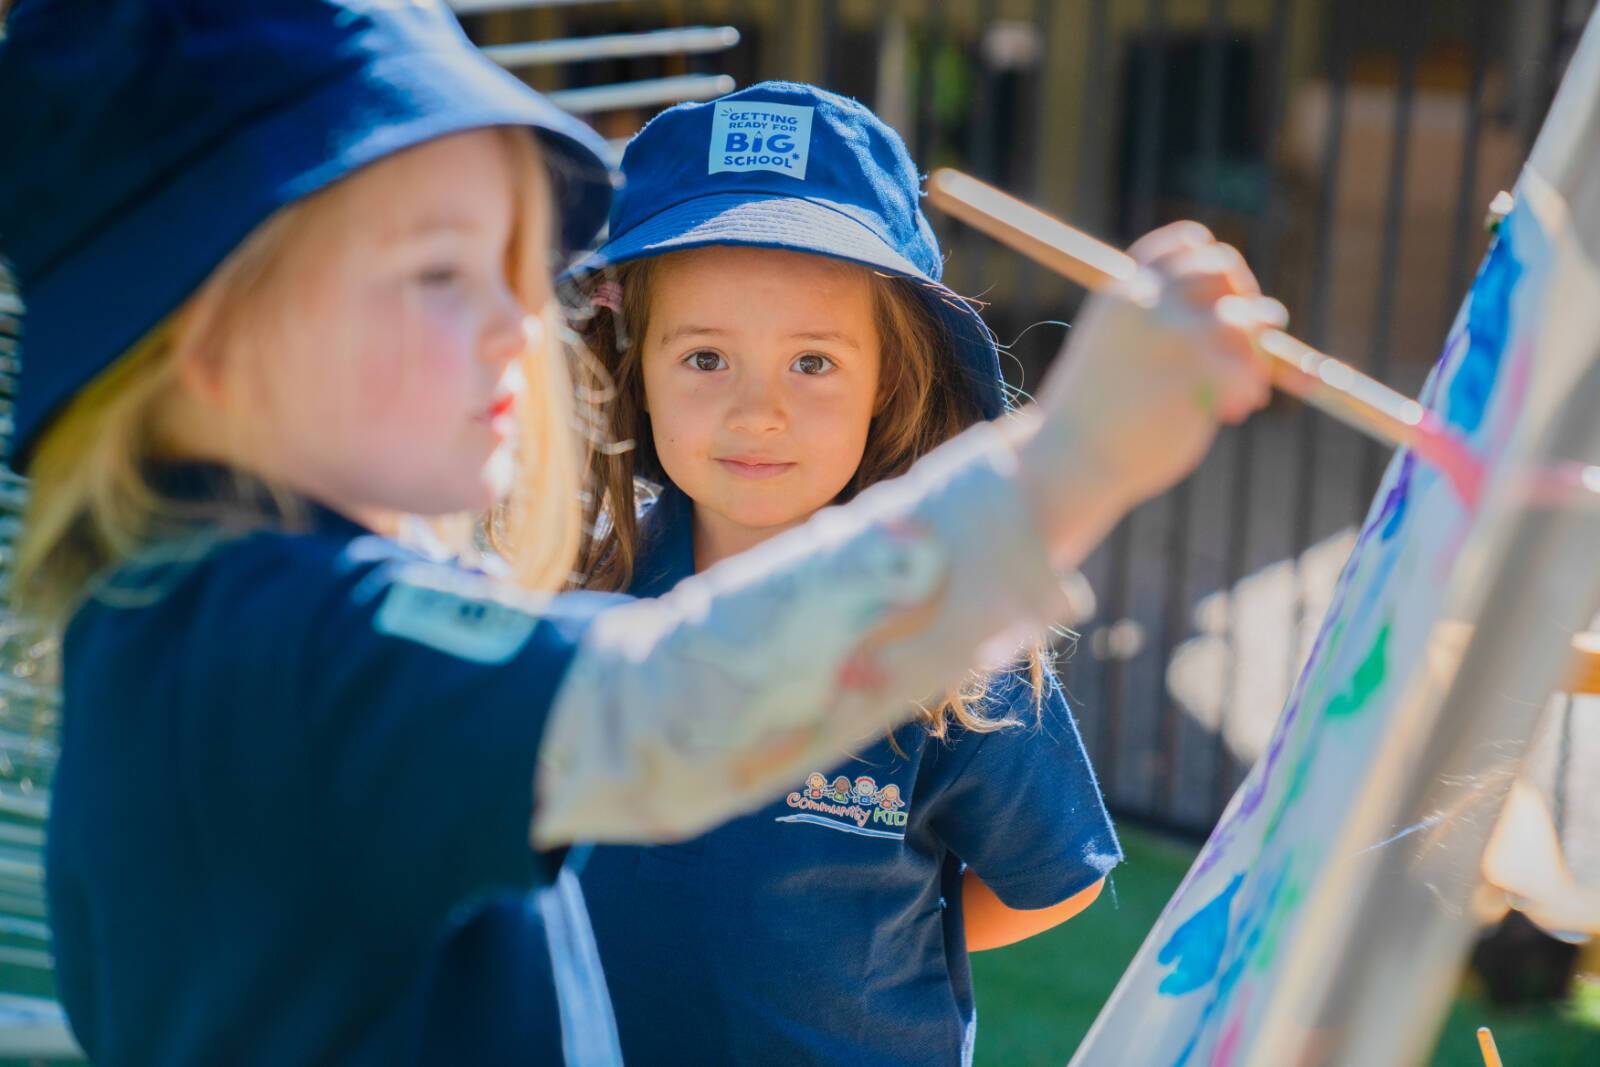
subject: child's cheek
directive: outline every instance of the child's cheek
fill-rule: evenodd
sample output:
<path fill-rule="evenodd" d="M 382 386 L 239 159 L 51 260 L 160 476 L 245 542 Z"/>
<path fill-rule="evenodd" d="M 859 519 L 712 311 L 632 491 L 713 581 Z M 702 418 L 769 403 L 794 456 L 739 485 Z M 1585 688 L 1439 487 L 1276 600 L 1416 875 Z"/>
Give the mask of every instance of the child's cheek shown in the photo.
<path fill-rule="evenodd" d="M 365 393 L 372 406 L 386 405 L 388 410 L 410 398 L 419 402 L 431 395 L 438 403 L 447 404 L 467 386 L 472 370 L 471 328 L 456 310 L 427 301 L 411 301 L 388 323 L 379 324 L 367 349 L 367 374 L 370 384 Z"/>

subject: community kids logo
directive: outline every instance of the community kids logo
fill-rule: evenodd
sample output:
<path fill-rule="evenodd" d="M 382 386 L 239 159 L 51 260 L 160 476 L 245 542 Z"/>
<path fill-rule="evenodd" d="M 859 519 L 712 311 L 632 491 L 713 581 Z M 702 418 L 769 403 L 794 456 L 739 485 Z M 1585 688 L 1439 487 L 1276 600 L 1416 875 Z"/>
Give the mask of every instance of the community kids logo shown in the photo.
<path fill-rule="evenodd" d="M 880 788 L 872 777 L 863 775 L 852 780 L 842 774 L 829 781 L 822 773 L 814 772 L 807 777 L 804 788 L 787 794 L 786 803 L 789 808 L 799 809 L 798 813 L 778 817 L 775 821 L 809 823 L 860 835 L 902 839 L 908 818 L 907 806 L 898 784 L 889 783 Z"/>
<path fill-rule="evenodd" d="M 709 152 L 708 173 L 766 170 L 801 179 L 805 179 L 809 154 L 813 107 L 749 101 L 718 101 L 714 106 Z"/>

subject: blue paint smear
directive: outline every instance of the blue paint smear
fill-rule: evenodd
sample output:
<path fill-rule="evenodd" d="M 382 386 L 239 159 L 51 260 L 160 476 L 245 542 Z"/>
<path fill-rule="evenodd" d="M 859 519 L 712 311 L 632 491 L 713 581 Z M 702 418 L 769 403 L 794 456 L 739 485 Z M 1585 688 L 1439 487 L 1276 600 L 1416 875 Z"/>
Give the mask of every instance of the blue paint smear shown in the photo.
<path fill-rule="evenodd" d="M 1499 236 L 1491 248 L 1469 297 L 1467 331 L 1470 347 L 1452 376 L 1446 394 L 1446 421 L 1471 433 L 1481 425 L 1491 398 L 1509 338 L 1509 324 L 1513 293 L 1523 269 L 1510 244 L 1511 222 L 1508 218 L 1501 226 Z"/>
<path fill-rule="evenodd" d="M 1386 515 L 1380 537 L 1383 542 L 1390 541 L 1399 530 L 1404 520 L 1416 461 L 1415 454 L 1408 450 L 1403 455 L 1400 468 L 1393 486 L 1385 498 L 1380 516 Z"/>
<path fill-rule="evenodd" d="M 1215 898 L 1204 906 L 1176 929 L 1157 955 L 1160 964 L 1176 964 L 1174 971 L 1163 979 L 1158 988 L 1160 994 L 1174 996 L 1186 994 L 1207 985 L 1217 974 L 1227 940 L 1232 899 L 1241 887 L 1245 875 L 1240 874 Z"/>
<path fill-rule="evenodd" d="M 1236 941 L 1242 938 L 1241 947 L 1233 953 L 1233 960 L 1218 981 L 1216 989 L 1207 1003 L 1188 1041 L 1173 1062 L 1171 1067 L 1186 1067 L 1216 1016 L 1224 1010 L 1233 991 L 1264 934 L 1264 924 L 1269 921 L 1287 877 L 1287 867 L 1279 870 L 1264 898 L 1246 907 L 1240 917 L 1233 934 Z M 1224 895 L 1234 893 L 1243 879 L 1240 874 Z"/>

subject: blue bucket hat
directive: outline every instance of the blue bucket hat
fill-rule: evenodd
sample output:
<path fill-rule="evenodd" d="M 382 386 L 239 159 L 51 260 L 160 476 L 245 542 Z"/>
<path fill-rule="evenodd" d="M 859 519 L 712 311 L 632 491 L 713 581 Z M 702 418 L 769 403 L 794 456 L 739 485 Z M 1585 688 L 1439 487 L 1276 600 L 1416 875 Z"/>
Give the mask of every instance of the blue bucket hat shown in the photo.
<path fill-rule="evenodd" d="M 838 258 L 915 280 L 926 303 L 951 336 L 959 362 L 985 418 L 999 416 L 1006 407 L 995 339 L 974 306 L 941 284 L 943 260 L 936 238 L 920 206 L 920 177 L 900 136 L 862 104 L 810 85 L 766 81 L 706 103 L 679 104 L 655 116 L 628 144 L 621 163 L 625 181 L 612 206 L 608 241 L 567 274 L 573 280 L 628 261 L 704 246 L 725 245 L 773 248 Z"/>
<path fill-rule="evenodd" d="M 11 464 L 22 470 L 41 431 L 69 398 L 175 309 L 256 226 L 278 209 L 394 152 L 452 133 L 491 126 L 528 126 L 540 136 L 552 166 L 567 251 L 589 246 L 605 220 L 612 180 L 599 137 L 480 54 L 440 0 L 20 0 L 0 38 L 0 138 L 10 161 L 0 169 L 0 252 L 11 262 L 26 309 Z"/>

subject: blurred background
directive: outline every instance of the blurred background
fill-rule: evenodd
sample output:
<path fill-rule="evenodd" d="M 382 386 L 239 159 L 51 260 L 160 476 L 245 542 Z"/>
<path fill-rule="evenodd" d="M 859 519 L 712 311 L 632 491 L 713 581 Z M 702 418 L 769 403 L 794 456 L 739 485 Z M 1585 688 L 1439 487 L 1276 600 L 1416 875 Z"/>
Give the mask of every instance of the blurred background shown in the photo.
<path fill-rule="evenodd" d="M 469 35 L 495 58 L 621 145 L 658 109 L 770 78 L 802 79 L 863 100 L 903 133 L 921 169 L 958 166 L 1120 245 L 1174 217 L 1200 218 L 1246 254 L 1268 290 L 1289 305 L 1297 335 L 1411 394 L 1434 361 L 1487 240 L 1484 213 L 1495 191 L 1511 187 L 1595 0 L 453 0 Z M 1102 783 L 1128 839 L 1130 857 L 1109 907 L 1018 948 L 977 958 L 981 1063 L 1064 1061 L 1265 741 L 1308 649 L 1388 453 L 1287 400 L 1227 434 L 1189 482 L 1132 515 L 1084 568 L 1098 595 L 1098 612 L 1062 650 L 1061 670 Z M 0 991 L 48 996 L 50 963 L 37 860 L 54 756 L 48 650 L 0 616 Z M 1600 1063 L 1600 986 L 1569 985 L 1577 948 L 1536 935 L 1486 970 L 1505 975 L 1541 952 L 1556 954 L 1508 995 L 1470 979 L 1435 1062 L 1478 1063 L 1468 1026 L 1493 1018 L 1509 1064 Z M 951 287 L 986 302 L 1014 385 L 1031 389 L 1060 346 L 1082 292 L 937 215 Z M 1600 754 L 1600 710 L 1566 697 L 1557 701 L 1531 764 L 1570 866 L 1588 885 L 1600 885 L 1600 805 L 1588 800 Z M 0 392 L 14 383 L 22 307 L 0 280 Z M 9 540 L 26 495 L 20 478 L 0 477 L 0 544 Z M 21 1033 L 35 1002 L 0 997 L 0 1029 Z M 41 1052 L 61 1045 L 37 1023 Z"/>

